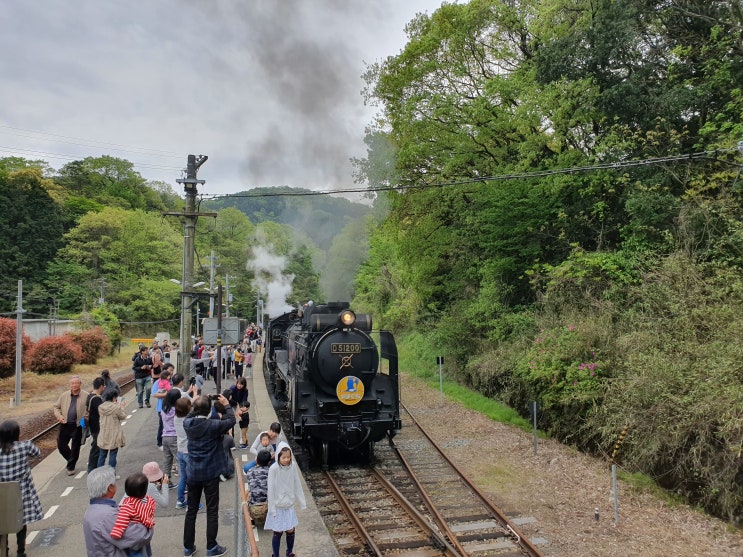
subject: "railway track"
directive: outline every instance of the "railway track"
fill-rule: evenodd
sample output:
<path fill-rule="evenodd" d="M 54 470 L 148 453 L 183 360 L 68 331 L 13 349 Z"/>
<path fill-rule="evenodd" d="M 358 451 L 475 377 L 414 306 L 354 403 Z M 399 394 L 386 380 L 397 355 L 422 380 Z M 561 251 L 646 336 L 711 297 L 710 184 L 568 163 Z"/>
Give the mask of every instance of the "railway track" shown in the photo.
<path fill-rule="evenodd" d="M 59 424 L 56 419 L 53 412 L 51 410 L 32 422 L 26 430 L 22 431 L 22 438 L 28 438 L 38 446 L 41 451 L 41 456 L 31 460 L 32 466 L 39 462 L 57 449 L 56 441 L 58 428 Z M 130 391 L 134 386 L 134 381 L 133 374 L 129 376 L 124 376 L 124 379 L 118 379 L 122 394 Z"/>
<path fill-rule="evenodd" d="M 456 551 L 443 538 L 429 519 L 425 516 L 375 469 L 362 468 L 331 471 L 314 472 L 310 481 L 323 518 L 328 525 L 332 524 L 332 532 L 341 555 L 414 555 L 418 557 L 457 556 Z"/>
<path fill-rule="evenodd" d="M 309 471 L 306 478 L 328 529 L 342 556 L 383 556 L 432 557 L 436 556 L 507 557 L 542 557 L 542 552 L 518 529 L 518 519 L 510 518 L 493 504 L 460 470 L 403 406 L 405 413 L 402 433 L 387 445 L 379 443 L 376 449 L 375 467 L 349 467 L 327 471 Z"/>

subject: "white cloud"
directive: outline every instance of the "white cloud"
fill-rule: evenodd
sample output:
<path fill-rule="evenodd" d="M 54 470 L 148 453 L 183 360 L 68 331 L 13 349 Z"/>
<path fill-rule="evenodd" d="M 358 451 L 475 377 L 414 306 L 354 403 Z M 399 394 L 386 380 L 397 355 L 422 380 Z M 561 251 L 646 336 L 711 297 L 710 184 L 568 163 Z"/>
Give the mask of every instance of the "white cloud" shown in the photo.
<path fill-rule="evenodd" d="M 0 98 L 0 156 L 16 155 L 44 159 L 57 168 L 69 161 L 37 152 L 80 158 L 108 154 L 132 160 L 144 178 L 174 183 L 189 154 L 207 154 L 210 160 L 199 171 L 204 193 L 230 193 L 256 186 L 287 185 L 320 189 L 353 186 L 349 157 L 364 155 L 363 133 L 374 112 L 363 105 L 361 94 L 364 65 L 398 53 L 406 42 L 403 28 L 418 11 L 433 12 L 441 2 L 432 0 L 313 0 L 186 2 L 176 0 L 119 2 L 100 0 L 28 2 L 13 0 L 5 4 L 0 25 L 0 47 L 3 53 Z M 116 145 L 162 151 L 166 156 L 115 150 Z M 77 145 L 59 136 L 89 140 L 87 146 Z M 43 132 L 34 135 L 19 129 Z"/>

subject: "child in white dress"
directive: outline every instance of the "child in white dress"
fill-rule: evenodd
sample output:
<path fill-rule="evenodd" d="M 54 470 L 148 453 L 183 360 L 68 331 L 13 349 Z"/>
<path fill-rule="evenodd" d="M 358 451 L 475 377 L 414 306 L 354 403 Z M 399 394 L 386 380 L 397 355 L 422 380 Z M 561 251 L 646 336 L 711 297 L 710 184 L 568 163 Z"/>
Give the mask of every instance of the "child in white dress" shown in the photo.
<path fill-rule="evenodd" d="M 299 503 L 301 509 L 306 509 L 306 502 L 293 454 L 287 443 L 282 441 L 277 446 L 275 463 L 270 467 L 268 475 L 268 511 L 264 528 L 273 531 L 272 545 L 273 557 L 279 557 L 282 533 L 286 532 L 286 557 L 294 557 L 293 549 L 295 538 L 295 528 L 298 524 L 298 518 L 294 508 L 295 501 Z"/>

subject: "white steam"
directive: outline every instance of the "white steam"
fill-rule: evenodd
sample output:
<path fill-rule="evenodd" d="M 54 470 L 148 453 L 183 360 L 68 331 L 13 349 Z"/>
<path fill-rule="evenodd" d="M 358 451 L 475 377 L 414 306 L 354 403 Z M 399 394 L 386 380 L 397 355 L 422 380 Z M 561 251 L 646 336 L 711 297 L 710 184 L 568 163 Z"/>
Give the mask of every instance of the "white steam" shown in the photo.
<path fill-rule="evenodd" d="M 252 285 L 264 298 L 264 310 L 271 319 L 291 310 L 292 306 L 287 301 L 292 291 L 292 285 L 294 278 L 293 274 L 285 275 L 284 271 L 286 266 L 286 258 L 271 253 L 266 246 L 258 245 L 252 248 L 253 258 L 247 261 L 247 269 L 253 271 L 255 276 Z"/>

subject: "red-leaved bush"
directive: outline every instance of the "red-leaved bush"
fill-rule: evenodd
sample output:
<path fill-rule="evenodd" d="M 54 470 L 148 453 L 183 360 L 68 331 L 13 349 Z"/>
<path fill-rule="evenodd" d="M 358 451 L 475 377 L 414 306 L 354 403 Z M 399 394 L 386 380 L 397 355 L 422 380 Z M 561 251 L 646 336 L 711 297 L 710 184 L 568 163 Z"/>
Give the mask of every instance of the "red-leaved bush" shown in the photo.
<path fill-rule="evenodd" d="M 39 373 L 45 373 L 62 374 L 71 372 L 74 365 L 80 362 L 83 356 L 82 349 L 67 336 L 59 336 L 47 337 L 40 340 L 34 345 L 29 355 L 28 364 L 28 370 Z"/>
<path fill-rule="evenodd" d="M 111 344 L 104 330 L 100 327 L 93 327 L 93 328 L 78 332 L 69 332 L 65 334 L 82 349 L 82 360 L 78 363 L 87 364 L 95 364 L 99 358 L 108 355 L 111 351 Z"/>
<path fill-rule="evenodd" d="M 0 318 L 0 378 L 10 377 L 15 375 L 16 358 L 16 320 L 5 318 Z M 33 343 L 28 335 L 22 334 L 22 352 L 24 364 L 28 361 L 28 353 Z"/>

